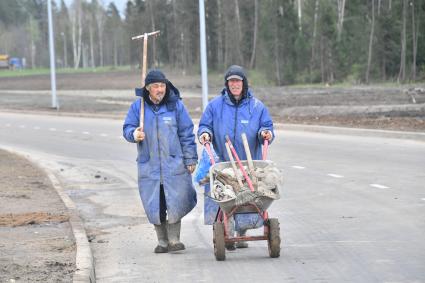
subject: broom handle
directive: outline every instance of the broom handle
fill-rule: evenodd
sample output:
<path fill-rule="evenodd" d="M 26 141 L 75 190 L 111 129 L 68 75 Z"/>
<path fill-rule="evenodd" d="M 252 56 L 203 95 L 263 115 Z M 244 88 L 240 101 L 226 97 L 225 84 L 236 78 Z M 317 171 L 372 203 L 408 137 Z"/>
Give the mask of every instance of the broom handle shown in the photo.
<path fill-rule="evenodd" d="M 248 175 L 244 169 L 242 164 L 236 152 L 236 151 L 233 146 L 228 135 L 226 135 L 226 139 L 229 146 L 238 164 L 239 168 L 243 174 L 246 180 L 251 191 L 254 192 L 254 188 L 251 180 Z"/>

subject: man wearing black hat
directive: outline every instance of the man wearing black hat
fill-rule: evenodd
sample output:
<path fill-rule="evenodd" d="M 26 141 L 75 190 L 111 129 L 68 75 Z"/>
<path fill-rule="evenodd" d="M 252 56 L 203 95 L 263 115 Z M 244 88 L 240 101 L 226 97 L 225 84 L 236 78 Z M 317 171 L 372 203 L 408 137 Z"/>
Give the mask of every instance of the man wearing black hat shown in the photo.
<path fill-rule="evenodd" d="M 155 253 L 184 250 L 185 246 L 180 240 L 181 219 L 195 207 L 197 200 L 191 177 L 197 162 L 197 156 L 193 123 L 189 114 L 181 100 L 179 92 L 160 70 L 151 70 L 147 75 L 145 81 L 145 87 L 141 89 L 136 89 L 136 94 L 143 96 L 132 104 L 127 114 L 123 127 L 123 136 L 128 142 L 137 143 L 138 185 L 143 205 L 149 221 L 154 225 L 158 240 L 158 244 L 154 250 Z M 144 108 L 143 127 L 140 127 L 141 102 Z"/>
<path fill-rule="evenodd" d="M 274 138 L 273 129 L 273 122 L 266 107 L 261 101 L 254 97 L 252 90 L 249 89 L 248 80 L 244 70 L 241 66 L 233 65 L 226 71 L 224 78 L 225 85 L 220 95 L 210 101 L 202 115 L 199 125 L 198 134 L 199 140 L 202 145 L 210 141 L 221 162 L 222 161 L 229 161 L 225 144 L 227 135 L 229 136 L 234 147 L 240 159 L 245 160 L 247 159 L 241 136 L 242 132 L 246 134 L 251 154 L 253 160 L 261 160 L 262 156 L 262 145 L 265 139 L 271 143 Z M 218 209 L 218 205 L 210 199 L 205 199 L 204 204 L 204 217 L 205 224 L 213 224 Z M 246 234 L 246 230 L 243 224 L 244 216 L 235 215 L 235 220 L 242 220 L 236 223 L 236 227 L 240 226 L 239 233 L 240 237 Z M 243 248 L 249 246 L 244 242 L 238 242 L 236 247 Z M 230 250 L 235 248 L 234 244 L 229 244 L 225 247 Z M 207 194 L 210 189 L 208 183 L 205 187 Z M 248 219 L 244 222 L 249 222 Z"/>

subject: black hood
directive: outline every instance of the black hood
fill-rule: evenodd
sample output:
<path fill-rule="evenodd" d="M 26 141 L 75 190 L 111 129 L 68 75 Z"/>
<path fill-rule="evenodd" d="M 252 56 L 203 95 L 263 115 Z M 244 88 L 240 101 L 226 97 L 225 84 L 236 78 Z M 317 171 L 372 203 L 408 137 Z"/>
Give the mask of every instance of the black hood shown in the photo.
<path fill-rule="evenodd" d="M 181 98 L 179 90 L 169 81 L 168 80 L 164 83 L 166 83 L 166 93 L 163 99 L 160 103 L 159 105 L 167 104 L 166 105 L 168 110 L 174 110 L 176 102 Z M 136 96 L 138 96 L 143 97 L 146 102 L 150 105 L 154 104 L 150 99 L 148 90 L 144 87 L 142 88 L 136 88 L 135 90 Z"/>
<path fill-rule="evenodd" d="M 248 82 L 244 68 L 240 66 L 236 65 L 231 65 L 228 69 L 225 74 L 224 78 L 225 82 L 225 90 L 226 88 L 228 95 L 229 93 L 229 97 L 234 104 L 238 104 L 241 101 L 247 97 L 247 92 L 249 87 Z M 228 85 L 228 78 L 233 75 L 240 76 L 243 80 L 243 85 L 242 96 L 241 100 L 237 101 L 235 99 L 231 93 L 229 88 Z"/>

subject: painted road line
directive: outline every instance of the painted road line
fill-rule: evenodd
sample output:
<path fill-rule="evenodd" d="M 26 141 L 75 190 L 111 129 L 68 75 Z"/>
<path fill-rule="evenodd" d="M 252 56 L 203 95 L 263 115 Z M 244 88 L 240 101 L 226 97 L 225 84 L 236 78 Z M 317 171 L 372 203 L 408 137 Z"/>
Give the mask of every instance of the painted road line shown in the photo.
<path fill-rule="evenodd" d="M 19 128 L 26 128 L 26 126 L 24 125 L 20 125 Z"/>
<path fill-rule="evenodd" d="M 371 187 L 373 187 L 381 189 L 389 189 L 389 187 L 383 185 L 377 184 L 370 184 Z"/>
<path fill-rule="evenodd" d="M 35 130 L 39 130 L 40 128 L 41 127 L 36 126 L 32 128 Z"/>
<path fill-rule="evenodd" d="M 424 201 L 425 201 L 425 198 L 420 199 Z"/>
<path fill-rule="evenodd" d="M 292 168 L 299 169 L 305 169 L 305 167 L 301 166 L 300 166 L 294 165 L 296 166 L 291 166 Z"/>
<path fill-rule="evenodd" d="M 73 133 L 75 131 L 71 130 L 69 130 L 69 129 L 64 132 L 69 133 Z"/>
<path fill-rule="evenodd" d="M 103 133 L 101 134 L 100 135 L 100 136 L 105 137 L 109 136 L 108 135 L 104 133 Z"/>
<path fill-rule="evenodd" d="M 329 173 L 331 174 L 326 174 L 329 176 L 335 178 L 343 178 L 344 176 L 336 174 L 335 174 Z"/>
<path fill-rule="evenodd" d="M 49 128 L 49 131 L 56 131 L 56 128 Z"/>
<path fill-rule="evenodd" d="M 90 135 L 90 133 L 86 131 L 85 131 L 83 132 L 82 133 L 82 134 L 89 135 Z"/>

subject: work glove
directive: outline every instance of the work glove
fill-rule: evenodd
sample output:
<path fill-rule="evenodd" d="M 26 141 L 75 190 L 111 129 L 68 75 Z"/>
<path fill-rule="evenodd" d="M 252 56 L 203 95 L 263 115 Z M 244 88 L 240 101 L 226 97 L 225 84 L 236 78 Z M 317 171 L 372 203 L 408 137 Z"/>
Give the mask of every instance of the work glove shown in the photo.
<path fill-rule="evenodd" d="M 196 167 L 196 165 L 194 164 L 192 165 L 187 165 L 186 167 L 190 174 L 192 174 L 194 171 Z"/>
<path fill-rule="evenodd" d="M 143 132 L 141 127 L 139 127 L 135 129 L 133 133 L 134 140 L 137 142 L 143 141 L 145 137 L 145 133 Z"/>
<path fill-rule="evenodd" d="M 272 132 L 268 130 L 265 130 L 261 132 L 261 135 L 264 140 L 266 140 L 271 141 L 273 137 L 273 136 Z"/>
<path fill-rule="evenodd" d="M 199 138 L 199 142 L 203 145 L 208 142 L 210 142 L 211 139 L 209 134 L 206 132 L 205 132 L 201 134 Z"/>

